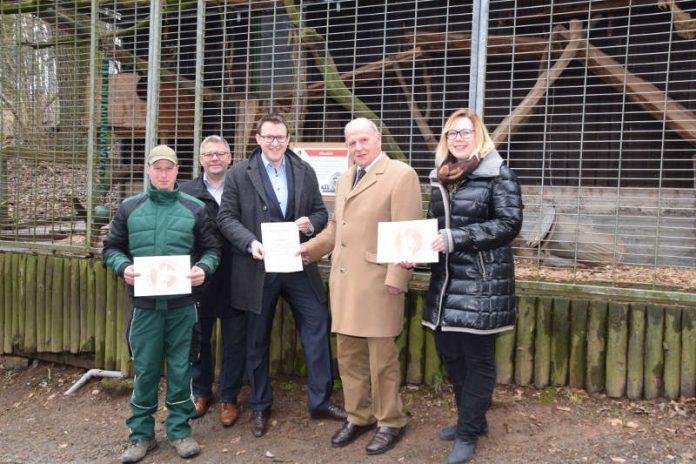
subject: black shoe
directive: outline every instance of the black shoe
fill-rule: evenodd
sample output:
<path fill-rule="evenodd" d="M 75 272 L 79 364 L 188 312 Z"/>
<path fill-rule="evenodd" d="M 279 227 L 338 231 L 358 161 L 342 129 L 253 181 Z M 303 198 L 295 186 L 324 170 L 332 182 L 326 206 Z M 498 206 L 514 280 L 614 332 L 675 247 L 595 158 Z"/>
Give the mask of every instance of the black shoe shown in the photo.
<path fill-rule="evenodd" d="M 455 440 L 453 448 L 448 459 L 448 464 L 464 464 L 469 462 L 474 456 L 477 446 L 477 439 L 464 441 L 458 439 Z"/>
<path fill-rule="evenodd" d="M 377 431 L 371 442 L 367 445 L 366 450 L 368 455 L 373 455 L 385 453 L 394 447 L 399 441 L 406 431 L 406 427 L 389 427 L 381 426 Z"/>
<path fill-rule="evenodd" d="M 262 411 L 256 411 L 254 409 L 251 413 L 250 428 L 255 437 L 259 437 L 263 436 L 267 430 L 267 423 L 270 416 L 270 408 Z"/>
<path fill-rule="evenodd" d="M 340 421 L 344 421 L 347 419 L 348 415 L 345 410 L 341 407 L 331 402 L 328 407 L 324 409 L 317 411 L 311 412 L 310 414 L 313 419 L 328 419 Z"/>
<path fill-rule="evenodd" d="M 348 445 L 354 441 L 361 435 L 374 428 L 376 424 L 372 424 L 363 426 L 356 425 L 346 420 L 342 426 L 333 436 L 331 440 L 332 447 L 337 448 L 343 447 Z"/>

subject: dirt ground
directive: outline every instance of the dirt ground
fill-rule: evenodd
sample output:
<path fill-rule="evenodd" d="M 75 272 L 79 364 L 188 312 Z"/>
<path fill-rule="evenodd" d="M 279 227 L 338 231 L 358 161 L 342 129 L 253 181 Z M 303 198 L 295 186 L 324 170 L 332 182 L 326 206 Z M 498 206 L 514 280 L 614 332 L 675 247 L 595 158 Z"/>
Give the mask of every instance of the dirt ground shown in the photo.
<path fill-rule="evenodd" d="M 613 400 L 601 395 L 588 395 L 584 391 L 561 388 L 536 389 L 528 387 L 498 386 L 489 415 L 490 434 L 479 441 L 479 450 L 472 463 L 696 463 L 696 400 L 670 401 L 643 401 Z M 93 378 L 70 397 L 63 394 L 86 370 L 35 361 L 26 368 L 9 368 L 0 356 L 0 463 L 116 463 L 127 438 L 126 420 L 130 391 L 125 383 Z M 302 379 L 284 378 L 274 382 L 275 401 L 269 433 L 261 438 L 254 438 L 247 425 L 248 411 L 244 411 L 239 422 L 229 429 L 219 425 L 216 405 L 203 418 L 192 421 L 194 436 L 202 444 L 202 452 L 193 463 L 422 463 L 445 462 L 451 445 L 437 439 L 437 430 L 455 421 L 455 411 L 448 385 L 438 389 L 410 386 L 403 387 L 405 405 L 411 417 L 409 429 L 402 442 L 387 454 L 369 457 L 363 452 L 370 436 L 360 437 L 356 443 L 341 449 L 332 449 L 328 440 L 340 424 L 309 419 L 305 406 L 305 385 Z M 180 461 L 163 437 L 163 420 L 167 412 L 163 406 L 157 414 L 157 437 L 160 447 L 146 457 L 143 463 L 167 463 Z M 246 386 L 239 400 L 243 405 L 247 395 Z M 335 400 L 341 402 L 341 391 L 335 393 Z"/>

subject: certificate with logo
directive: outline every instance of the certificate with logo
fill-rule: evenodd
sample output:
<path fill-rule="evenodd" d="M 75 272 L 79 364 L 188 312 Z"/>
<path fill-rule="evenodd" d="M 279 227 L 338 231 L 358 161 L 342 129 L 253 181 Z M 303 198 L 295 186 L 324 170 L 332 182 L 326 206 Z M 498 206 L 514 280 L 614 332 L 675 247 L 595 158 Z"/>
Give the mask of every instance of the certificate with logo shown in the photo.
<path fill-rule="evenodd" d="M 377 262 L 384 263 L 391 263 L 408 262 L 419 263 L 438 262 L 438 253 L 432 250 L 431 245 L 438 234 L 437 219 L 389 222 L 379 222 L 378 229 Z"/>
<path fill-rule="evenodd" d="M 190 256 L 186 255 L 171 256 L 134 257 L 134 267 L 136 272 L 141 274 L 134 279 L 134 296 L 138 297 L 143 296 L 158 296 L 184 294 L 191 294 L 191 281 L 188 277 L 191 271 L 191 267 Z"/>
<path fill-rule="evenodd" d="M 272 222 L 270 223 L 261 223 L 261 228 L 262 242 L 265 254 L 264 259 L 265 271 L 271 273 L 285 273 L 303 271 L 302 259 L 298 252 L 300 248 L 299 234 L 299 230 L 297 226 L 294 222 Z"/>

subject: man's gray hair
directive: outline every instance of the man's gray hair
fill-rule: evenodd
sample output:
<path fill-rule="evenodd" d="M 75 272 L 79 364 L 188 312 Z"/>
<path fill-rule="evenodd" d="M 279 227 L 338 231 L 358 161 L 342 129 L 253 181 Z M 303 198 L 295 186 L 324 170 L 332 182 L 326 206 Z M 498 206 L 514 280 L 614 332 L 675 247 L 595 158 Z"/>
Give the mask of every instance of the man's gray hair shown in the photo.
<path fill-rule="evenodd" d="M 351 125 L 363 124 L 367 124 L 371 128 L 375 134 L 381 134 L 376 124 L 371 120 L 367 118 L 363 117 L 359 117 L 352 120 L 346 124 L 344 131 L 344 136 Z"/>
<path fill-rule="evenodd" d="M 204 138 L 200 145 L 200 149 L 202 149 L 206 144 L 211 143 L 215 143 L 222 144 L 225 146 L 227 151 L 230 152 L 230 147 L 228 143 L 223 137 L 216 135 L 211 135 Z"/>

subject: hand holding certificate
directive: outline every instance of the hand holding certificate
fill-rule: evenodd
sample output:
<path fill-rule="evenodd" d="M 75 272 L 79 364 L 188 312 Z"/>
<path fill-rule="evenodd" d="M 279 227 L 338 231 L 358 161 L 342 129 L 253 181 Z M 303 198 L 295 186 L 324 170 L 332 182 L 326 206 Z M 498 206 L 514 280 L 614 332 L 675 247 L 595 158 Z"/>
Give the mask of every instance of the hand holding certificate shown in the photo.
<path fill-rule="evenodd" d="M 417 263 L 438 262 L 438 253 L 430 248 L 438 233 L 436 219 L 423 220 L 390 222 L 379 222 L 378 229 L 377 261 L 381 263 L 395 263 L 406 262 Z"/>
<path fill-rule="evenodd" d="M 300 246 L 298 226 L 293 222 L 275 222 L 271 223 L 261 223 L 261 230 L 264 253 L 264 263 L 266 272 L 285 273 L 302 271 L 303 269 L 301 256 L 298 253 Z"/>

